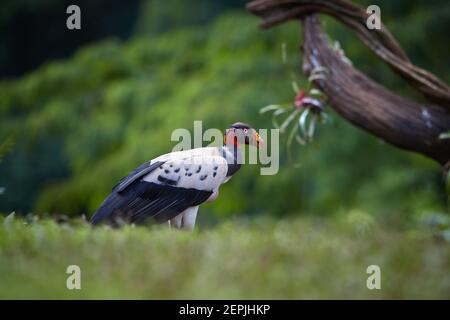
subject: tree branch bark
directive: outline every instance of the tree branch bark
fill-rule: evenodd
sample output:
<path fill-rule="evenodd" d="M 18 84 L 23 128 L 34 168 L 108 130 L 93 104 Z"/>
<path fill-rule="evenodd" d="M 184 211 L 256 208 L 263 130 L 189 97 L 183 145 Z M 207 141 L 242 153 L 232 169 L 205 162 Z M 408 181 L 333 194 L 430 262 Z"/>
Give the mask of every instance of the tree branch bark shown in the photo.
<path fill-rule="evenodd" d="M 304 33 L 303 56 L 303 71 L 307 76 L 314 68 L 323 67 L 327 69 L 325 79 L 314 80 L 314 84 L 326 94 L 332 107 L 345 119 L 396 146 L 404 149 L 421 153 L 444 165 L 450 161 L 450 141 L 439 139 L 440 134 L 450 130 L 450 88 L 434 75 L 412 64 L 401 47 L 385 26 L 380 30 L 370 30 L 366 28 L 367 14 L 364 9 L 345 0 L 257 0 L 248 4 L 247 8 L 252 12 L 263 17 L 262 27 L 269 27 L 290 19 L 301 19 Z M 394 94 L 342 60 L 329 46 L 315 13 L 319 12 L 334 16 L 355 31 L 361 40 L 397 73 L 403 77 L 411 85 L 433 103 L 418 103 Z"/>

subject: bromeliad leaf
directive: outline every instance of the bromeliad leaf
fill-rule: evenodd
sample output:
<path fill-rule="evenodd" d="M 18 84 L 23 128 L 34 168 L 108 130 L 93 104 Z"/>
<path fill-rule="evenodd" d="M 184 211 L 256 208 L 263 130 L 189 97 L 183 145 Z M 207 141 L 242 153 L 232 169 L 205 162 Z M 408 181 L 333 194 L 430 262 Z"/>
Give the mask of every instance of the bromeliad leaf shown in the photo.
<path fill-rule="evenodd" d="M 310 90 L 309 93 L 310 96 L 314 96 L 318 98 L 325 98 L 325 95 L 321 90 L 314 88 Z"/>
<path fill-rule="evenodd" d="M 325 80 L 326 78 L 326 73 L 328 73 L 328 69 L 324 67 L 320 66 L 318 66 L 312 70 L 308 78 L 308 82 L 311 83 L 315 80 Z"/>
<path fill-rule="evenodd" d="M 266 106 L 260 109 L 259 112 L 260 114 L 264 114 L 264 113 L 277 110 L 282 109 L 284 108 L 280 105 L 269 105 L 267 106 Z"/>
<path fill-rule="evenodd" d="M 307 142 L 299 135 L 297 133 L 296 137 L 295 137 L 297 142 L 301 145 L 306 145 Z"/>
<path fill-rule="evenodd" d="M 320 115 L 320 123 L 324 124 L 329 123 L 333 122 L 332 121 L 332 118 L 324 112 L 323 111 Z"/>
<path fill-rule="evenodd" d="M 280 127 L 280 132 L 283 133 L 289 125 L 300 112 L 300 111 L 301 110 L 297 109 L 294 111 L 285 119 Z"/>
<path fill-rule="evenodd" d="M 311 120 L 308 130 L 308 140 L 311 141 L 313 140 L 314 135 L 315 127 L 317 120 L 317 115 L 314 115 L 312 119 Z"/>
<path fill-rule="evenodd" d="M 290 161 L 292 161 L 292 154 L 291 147 L 293 140 L 296 135 L 297 134 L 299 125 L 298 122 L 295 122 L 289 134 L 286 145 L 287 145 L 287 149 L 288 159 Z"/>
<path fill-rule="evenodd" d="M 289 110 L 283 109 L 279 109 L 277 110 L 273 113 L 272 120 L 273 125 L 275 128 L 279 128 L 280 126 L 277 121 L 276 117 L 288 111 Z"/>
<path fill-rule="evenodd" d="M 309 109 L 305 109 L 299 118 L 300 131 L 302 135 L 302 137 L 305 137 L 306 135 L 307 130 L 306 127 L 306 120 L 310 112 L 310 110 Z"/>
<path fill-rule="evenodd" d="M 294 92 L 294 93 L 298 93 L 300 90 L 300 89 L 296 81 L 293 79 L 291 82 L 292 88 Z"/>
<path fill-rule="evenodd" d="M 317 66 L 319 67 L 315 67 L 311 72 L 311 75 L 318 74 L 328 73 L 328 69 L 327 68 L 322 66 Z"/>
<path fill-rule="evenodd" d="M 313 74 L 308 77 L 308 82 L 311 82 L 315 80 L 325 80 L 326 78 L 327 77 L 323 74 Z"/>
<path fill-rule="evenodd" d="M 297 141 L 302 140 L 301 139 L 298 134 L 298 131 L 299 123 L 296 121 L 293 126 L 288 137 L 287 142 L 287 150 L 288 160 L 292 163 L 293 163 L 294 168 L 298 168 L 302 166 L 301 162 L 295 162 L 294 164 L 292 157 L 292 144 L 294 137 Z"/>

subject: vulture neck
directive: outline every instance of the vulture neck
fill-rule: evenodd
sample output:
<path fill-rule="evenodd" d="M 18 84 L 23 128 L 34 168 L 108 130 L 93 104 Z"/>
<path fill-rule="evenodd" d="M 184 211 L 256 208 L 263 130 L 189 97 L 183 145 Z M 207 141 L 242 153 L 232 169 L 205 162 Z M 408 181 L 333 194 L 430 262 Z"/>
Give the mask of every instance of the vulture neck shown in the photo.
<path fill-rule="evenodd" d="M 235 173 L 241 168 L 242 160 L 242 154 L 240 148 L 237 144 L 233 144 L 227 143 L 222 148 L 222 156 L 227 160 L 228 166 L 227 177 L 231 176 Z"/>

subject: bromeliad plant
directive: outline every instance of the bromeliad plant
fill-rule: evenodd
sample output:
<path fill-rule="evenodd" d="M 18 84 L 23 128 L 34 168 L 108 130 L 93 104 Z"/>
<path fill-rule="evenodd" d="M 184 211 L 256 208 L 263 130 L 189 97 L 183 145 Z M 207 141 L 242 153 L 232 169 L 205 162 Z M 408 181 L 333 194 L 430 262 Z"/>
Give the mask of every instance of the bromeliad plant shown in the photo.
<path fill-rule="evenodd" d="M 328 69 L 319 66 L 312 70 L 307 80 L 307 84 L 305 89 L 300 89 L 294 72 L 290 69 L 291 82 L 295 95 L 294 103 L 276 104 L 267 106 L 260 109 L 260 114 L 272 113 L 272 118 L 273 126 L 280 129 L 281 134 L 288 132 L 287 142 L 287 150 L 289 159 L 291 159 L 291 146 L 294 140 L 301 145 L 305 145 L 313 141 L 317 124 L 331 122 L 331 118 L 325 113 L 326 98 L 325 94 L 318 89 L 313 87 L 313 80 L 325 79 Z M 352 65 L 352 61 L 347 57 L 339 42 L 328 39 L 329 44 L 332 50 L 347 64 Z M 282 60 L 284 65 L 287 65 L 286 44 L 282 44 Z M 283 122 L 280 125 L 277 118 L 287 114 Z"/>
<path fill-rule="evenodd" d="M 259 114 L 272 113 L 272 123 L 275 128 L 279 128 L 281 134 L 288 133 L 286 142 L 289 159 L 291 159 L 291 147 L 294 140 L 298 143 L 303 146 L 313 141 L 317 123 L 325 123 L 331 120 L 325 112 L 326 97 L 323 92 L 318 89 L 313 87 L 313 80 L 325 79 L 327 71 L 324 67 L 313 69 L 308 79 L 306 89 L 301 89 L 296 80 L 293 72 L 291 72 L 291 82 L 295 97 L 294 101 L 289 103 L 268 105 L 260 109 Z M 283 62 L 286 62 L 285 46 L 283 46 Z M 278 118 L 282 115 L 286 116 L 280 125 Z"/>

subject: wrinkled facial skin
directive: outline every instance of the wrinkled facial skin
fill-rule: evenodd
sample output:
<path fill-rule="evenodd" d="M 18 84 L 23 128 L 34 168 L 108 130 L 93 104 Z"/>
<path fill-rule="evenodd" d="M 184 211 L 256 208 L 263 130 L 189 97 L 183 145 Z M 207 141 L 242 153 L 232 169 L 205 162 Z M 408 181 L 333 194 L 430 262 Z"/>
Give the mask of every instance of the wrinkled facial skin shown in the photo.
<path fill-rule="evenodd" d="M 255 129 L 251 128 L 229 128 L 226 132 L 225 139 L 225 143 L 232 143 L 233 139 L 239 145 L 241 144 L 252 145 L 258 148 L 262 145 L 263 142 L 258 133 Z"/>

